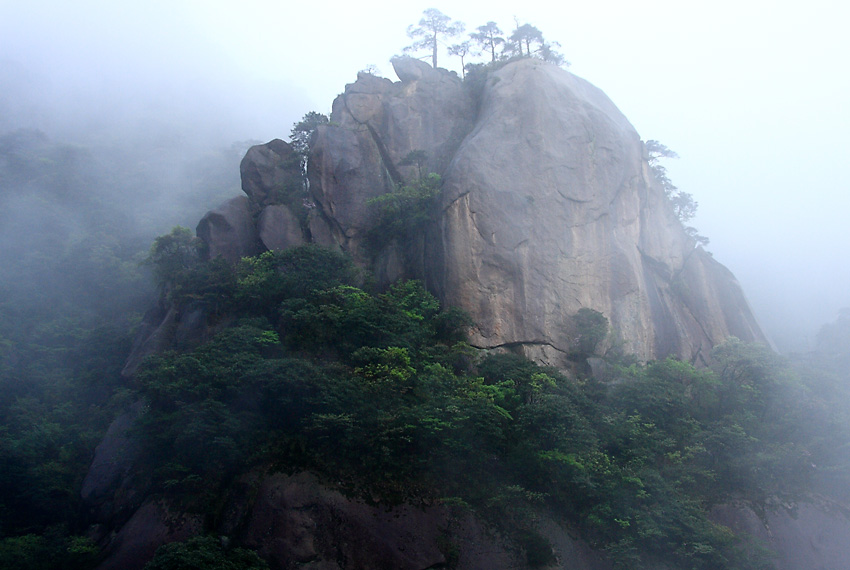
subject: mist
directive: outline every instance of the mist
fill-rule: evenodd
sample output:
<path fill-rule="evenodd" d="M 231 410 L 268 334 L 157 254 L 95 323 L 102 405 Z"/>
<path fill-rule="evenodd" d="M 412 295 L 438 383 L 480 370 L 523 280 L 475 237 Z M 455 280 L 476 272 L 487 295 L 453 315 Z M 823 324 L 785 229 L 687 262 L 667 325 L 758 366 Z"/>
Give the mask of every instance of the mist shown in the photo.
<path fill-rule="evenodd" d="M 601 88 L 646 140 L 656 139 L 680 155 L 662 162 L 674 184 L 700 204 L 692 225 L 710 240 L 706 250 L 735 274 L 773 347 L 726 341 L 700 367 L 671 359 L 636 364 L 635 356 L 596 348 L 616 336 L 604 314 L 588 325 L 593 347 L 563 351 L 565 370 L 544 367 L 513 354 L 486 354 L 467 345 L 465 314 L 443 307 L 415 280 L 380 291 L 339 251 L 307 246 L 228 264 L 191 236 L 204 213 L 242 193 L 239 166 L 248 147 L 287 136 L 306 112 L 329 113 L 334 98 L 365 69 L 395 81 L 390 59 L 411 42 L 404 31 L 430 6 L 375 0 L 350 3 L 186 0 L 135 2 L 0 1 L 0 568 L 17 548 L 38 560 L 34 566 L 92 568 L 124 543 L 144 544 L 147 530 L 129 523 L 147 506 L 173 504 L 180 520 L 217 521 L 212 548 L 237 547 L 255 506 L 295 489 L 265 485 L 302 472 L 339 485 L 332 510 L 351 499 L 359 485 L 382 519 L 420 529 L 392 513 L 398 505 L 418 517 L 429 509 L 462 508 L 461 527 L 483 511 L 524 533 L 561 508 L 576 529 L 594 520 L 589 536 L 638 536 L 649 553 L 680 544 L 706 546 L 696 531 L 714 533 L 706 507 L 753 500 L 750 521 L 768 521 L 764 504 L 811 491 L 849 501 L 850 364 L 850 270 L 841 248 L 850 242 L 850 173 L 844 164 L 850 153 L 850 77 L 844 72 L 850 41 L 844 29 L 850 8 L 832 0 L 814 0 L 803 7 L 787 2 L 639 3 L 610 0 L 552 7 L 457 2 L 436 8 L 473 29 L 489 21 L 536 25 L 571 63 L 569 70 Z M 417 534 L 438 536 L 435 557 L 420 567 L 452 566 L 453 538 L 442 528 Z M 322 526 L 314 503 L 295 509 L 306 545 Z M 186 257 L 170 269 L 151 246 L 170 237 Z M 364 534 L 341 535 L 346 549 L 365 550 Z M 438 63 L 460 74 L 460 64 L 443 50 Z M 513 551 L 532 551 L 535 535 L 528 533 Z M 351 520 L 327 509 L 344 533 Z M 537 553 L 552 556 L 553 546 L 543 539 Z M 297 561 L 323 565 L 319 554 Z"/>
<path fill-rule="evenodd" d="M 484 9 L 461 3 L 444 12 L 472 28 L 490 19 L 507 26 L 515 19 L 538 25 L 551 40 L 559 41 L 573 71 L 595 83 L 624 111 L 644 139 L 659 139 L 682 157 L 666 164 L 674 183 L 701 204 L 694 225 L 712 241 L 708 249 L 737 276 L 765 329 L 782 351 L 806 350 L 819 327 L 850 305 L 850 268 L 839 250 L 850 238 L 844 219 L 850 206 L 848 173 L 840 165 L 850 151 L 846 137 L 850 119 L 842 108 L 850 89 L 839 58 L 849 50 L 835 28 L 846 8 L 825 0 L 808 6 L 804 14 L 784 3 L 740 8 L 720 3 L 712 12 L 697 12 L 665 1 L 648 12 L 622 3 L 605 2 L 596 7 L 508 10 L 495 6 Z M 421 6 L 399 7 L 383 1 L 347 6 L 279 6 L 255 1 L 238 8 L 197 2 L 125 4 L 36 2 L 2 4 L 0 16 L 0 134 L 33 128 L 58 145 L 77 145 L 90 154 L 93 175 L 108 178 L 104 198 L 124 220 L 121 231 L 149 239 L 177 224 L 193 227 L 205 210 L 239 193 L 238 158 L 250 143 L 286 137 L 293 123 L 308 111 L 327 112 L 335 95 L 369 64 L 392 77 L 388 60 L 409 42 L 404 29 L 420 17 Z M 33 208 L 20 206 L 23 218 L 3 224 L 4 250 L 14 241 L 10 235 L 32 225 Z M 203 177 L 213 156 L 225 156 L 230 174 Z M 71 221 L 73 208 L 64 208 L 65 224 L 98 224 L 94 219 Z M 459 70 L 458 63 L 444 57 L 441 63 Z"/>

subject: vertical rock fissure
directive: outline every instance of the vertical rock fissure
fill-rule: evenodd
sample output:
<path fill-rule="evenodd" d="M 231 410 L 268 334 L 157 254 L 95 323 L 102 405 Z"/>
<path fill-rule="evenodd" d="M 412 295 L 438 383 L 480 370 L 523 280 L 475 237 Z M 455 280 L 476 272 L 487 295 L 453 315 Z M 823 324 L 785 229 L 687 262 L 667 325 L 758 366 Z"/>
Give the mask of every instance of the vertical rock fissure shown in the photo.
<path fill-rule="evenodd" d="M 404 184 L 404 179 L 392 161 L 388 150 L 384 144 L 376 130 L 368 123 L 365 124 L 378 150 L 385 168 L 391 179 L 394 186 L 400 186 Z"/>

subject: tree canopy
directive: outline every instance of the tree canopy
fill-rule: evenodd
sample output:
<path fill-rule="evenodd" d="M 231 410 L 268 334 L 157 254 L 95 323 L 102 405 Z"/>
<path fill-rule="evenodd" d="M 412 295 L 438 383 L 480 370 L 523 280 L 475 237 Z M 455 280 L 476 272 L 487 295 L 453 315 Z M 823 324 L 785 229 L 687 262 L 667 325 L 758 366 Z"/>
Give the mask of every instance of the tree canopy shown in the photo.
<path fill-rule="evenodd" d="M 413 44 L 404 48 L 404 52 L 431 50 L 432 65 L 436 70 L 438 61 L 438 48 L 442 38 L 453 38 L 464 31 L 465 25 L 461 22 L 453 22 L 452 19 L 433 7 L 425 10 L 417 26 L 408 26 L 407 33 L 410 38 L 416 40 Z"/>
<path fill-rule="evenodd" d="M 659 161 L 664 158 L 679 158 L 678 154 L 657 140 L 647 140 L 644 144 L 647 155 L 647 162 L 654 177 L 662 187 L 666 196 L 673 208 L 674 213 L 679 220 L 684 225 L 694 217 L 698 208 L 698 204 L 690 193 L 679 190 L 671 181 L 667 174 L 667 169 Z M 699 234 L 696 228 L 689 226 L 684 226 L 685 231 L 697 244 L 704 245 L 709 244 L 709 239 Z"/>
<path fill-rule="evenodd" d="M 535 52 L 544 42 L 542 32 L 534 26 L 529 24 L 523 24 L 515 29 L 509 38 L 507 48 L 521 57 L 525 56 L 530 57 L 532 54 L 532 47 L 535 47 Z"/>
<path fill-rule="evenodd" d="M 478 27 L 476 32 L 470 33 L 470 37 L 473 42 L 479 46 L 482 51 L 488 51 L 491 56 L 491 62 L 495 62 L 497 58 L 496 52 L 496 48 L 504 44 L 505 40 L 501 35 L 502 31 L 495 22 L 490 21 L 483 25 Z"/>
<path fill-rule="evenodd" d="M 464 78 L 467 66 L 466 57 L 488 55 L 491 64 L 514 57 L 534 57 L 561 66 L 568 66 L 569 62 L 555 49 L 560 47 L 560 43 L 546 40 L 538 28 L 528 23 L 517 26 L 509 37 L 505 38 L 502 30 L 494 20 L 477 27 L 475 31 L 468 34 L 469 39 L 449 45 L 445 40 L 457 36 L 464 31 L 464 23 L 455 22 L 438 10 L 432 8 L 424 11 L 422 18 L 417 26 L 409 26 L 407 32 L 409 37 L 417 41 L 403 49 L 405 53 L 427 50 L 431 53 L 432 66 L 437 67 L 439 49 L 442 44 L 449 54 L 460 57 L 462 72 Z"/>
<path fill-rule="evenodd" d="M 465 59 L 471 52 L 471 44 L 468 40 L 449 46 L 448 51 L 449 55 L 458 56 L 461 60 L 462 77 L 465 78 Z"/>
<path fill-rule="evenodd" d="M 309 145 L 314 134 L 319 126 L 329 124 L 329 118 L 325 115 L 321 113 L 310 111 L 304 115 L 301 121 L 294 123 L 290 135 L 291 144 L 296 153 L 301 157 L 302 169 L 306 169 L 307 158 L 309 153 Z"/>

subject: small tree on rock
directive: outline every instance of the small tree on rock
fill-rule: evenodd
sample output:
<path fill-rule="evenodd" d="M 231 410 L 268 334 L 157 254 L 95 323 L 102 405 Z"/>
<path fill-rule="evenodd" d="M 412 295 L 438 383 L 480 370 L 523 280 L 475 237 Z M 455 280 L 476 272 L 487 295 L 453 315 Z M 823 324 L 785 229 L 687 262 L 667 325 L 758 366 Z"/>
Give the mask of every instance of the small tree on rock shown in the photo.
<path fill-rule="evenodd" d="M 539 55 L 542 60 L 565 68 L 571 65 L 569 61 L 567 61 L 563 55 L 555 49 L 561 47 L 559 42 L 546 42 L 544 41 L 539 50 Z"/>
<path fill-rule="evenodd" d="M 465 78 L 465 57 L 470 54 L 471 50 L 471 45 L 469 41 L 465 41 L 458 44 L 455 44 L 449 47 L 448 51 L 449 55 L 458 56 L 461 60 L 462 78 L 466 79 Z"/>
<path fill-rule="evenodd" d="M 470 33 L 470 38 L 480 47 L 482 51 L 488 51 L 491 56 L 491 62 L 496 62 L 496 48 L 504 44 L 505 40 L 501 35 L 502 31 L 495 22 L 489 21 L 485 25 L 477 27 L 477 32 Z"/>
<path fill-rule="evenodd" d="M 291 144 L 296 153 L 300 156 L 301 160 L 302 171 L 306 171 L 306 165 L 309 152 L 309 146 L 312 136 L 320 125 L 325 125 L 329 124 L 329 119 L 326 115 L 312 111 L 305 114 L 301 121 L 294 123 L 290 135 Z"/>
<path fill-rule="evenodd" d="M 541 31 L 537 28 L 529 24 L 523 24 L 522 26 L 518 26 L 512 34 L 506 47 L 521 57 L 530 57 L 532 54 L 532 46 L 536 46 L 535 51 L 544 44 L 544 39 Z"/>
<path fill-rule="evenodd" d="M 432 51 L 432 65 L 436 70 L 437 66 L 438 48 L 441 37 L 453 38 L 464 31 L 465 25 L 461 22 L 454 22 L 447 16 L 438 10 L 433 8 L 425 9 L 417 27 L 412 25 L 408 27 L 407 33 L 410 38 L 416 40 L 413 44 L 404 48 L 405 53 L 427 49 Z"/>
<path fill-rule="evenodd" d="M 422 167 L 427 163 L 428 157 L 428 152 L 418 149 L 409 152 L 399 163 L 400 166 L 417 166 L 418 180 L 422 180 Z"/>
<path fill-rule="evenodd" d="M 679 158 L 679 155 L 657 140 L 649 140 L 644 143 L 647 153 L 647 162 L 654 177 L 661 185 L 666 196 L 672 205 L 676 217 L 684 224 L 694 217 L 698 208 L 698 204 L 690 193 L 681 191 L 670 181 L 665 167 L 658 162 L 662 158 Z M 685 226 L 685 232 L 699 244 L 704 246 L 709 243 L 709 239 L 698 234 L 697 230 L 690 226 Z"/>
<path fill-rule="evenodd" d="M 573 343 L 573 347 L 579 357 L 586 358 L 594 354 L 599 344 L 607 337 L 609 330 L 609 321 L 601 312 L 588 308 L 582 308 L 572 317 L 575 328 L 576 335 Z"/>

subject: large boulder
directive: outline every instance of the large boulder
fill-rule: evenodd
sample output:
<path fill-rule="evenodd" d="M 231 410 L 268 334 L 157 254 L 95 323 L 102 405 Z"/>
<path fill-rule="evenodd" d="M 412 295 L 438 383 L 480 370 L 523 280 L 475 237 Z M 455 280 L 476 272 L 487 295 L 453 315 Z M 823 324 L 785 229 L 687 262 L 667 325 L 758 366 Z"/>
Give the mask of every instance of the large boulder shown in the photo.
<path fill-rule="evenodd" d="M 224 203 L 206 214 L 199 223 L 196 229 L 196 234 L 206 245 L 208 258 L 213 259 L 220 256 L 233 264 L 243 257 L 255 255 L 261 251 L 259 238 L 255 224 L 253 207 L 249 199 L 245 196 L 239 196 Z"/>
<path fill-rule="evenodd" d="M 471 341 L 482 348 L 514 347 L 540 362 L 562 364 L 578 332 L 571 316 L 584 307 L 603 313 L 619 336 L 608 341 L 644 359 L 673 355 L 693 361 L 704 360 L 711 347 L 730 336 L 767 343 L 735 278 L 688 236 L 648 165 L 646 151 L 635 129 L 600 89 L 557 67 L 532 58 L 511 62 L 488 75 L 477 95 L 454 74 L 406 57 L 392 61 L 400 83 L 362 73 L 334 102 L 331 125 L 319 128 L 308 167 L 311 190 L 323 219 L 328 220 L 333 239 L 363 264 L 371 264 L 381 282 L 403 277 L 423 279 L 445 304 L 467 310 L 477 324 Z M 426 151 L 425 171 L 443 176 L 439 219 L 411 244 L 389 243 L 382 252 L 368 249 L 365 238 L 377 220 L 369 200 L 419 177 L 418 168 L 402 165 L 405 155 L 416 150 Z"/>
<path fill-rule="evenodd" d="M 559 68 L 531 58 L 510 63 L 486 79 L 476 126 L 459 147 L 444 178 L 439 235 L 426 244 L 430 266 L 428 282 L 448 305 L 464 308 L 478 325 L 471 340 L 480 347 L 522 346 L 535 359 L 557 364 L 569 350 L 576 331 L 571 316 L 584 307 L 603 312 L 619 335 L 624 350 L 646 359 L 674 355 L 692 360 L 732 334 L 748 341 L 765 341 L 736 282 L 689 239 L 648 167 L 641 139 L 629 122 L 600 89 Z"/>
<path fill-rule="evenodd" d="M 300 157 L 289 144 L 279 139 L 275 139 L 265 144 L 253 146 L 247 152 L 240 165 L 240 170 L 243 190 L 255 204 L 262 206 L 280 203 L 285 196 L 299 191 L 303 183 Z"/>
<path fill-rule="evenodd" d="M 278 204 L 265 207 L 259 215 L 257 226 L 260 240 L 265 248 L 269 250 L 280 250 L 303 245 L 305 241 L 300 222 L 288 207 Z"/>
<path fill-rule="evenodd" d="M 95 519 L 101 521 L 112 521 L 126 519 L 138 505 L 134 502 L 139 498 L 137 490 L 133 488 L 131 475 L 140 451 L 140 443 L 129 434 L 142 412 L 142 402 L 136 402 L 114 420 L 108 429 L 101 442 L 95 450 L 94 458 L 82 484 L 81 497 Z"/>

